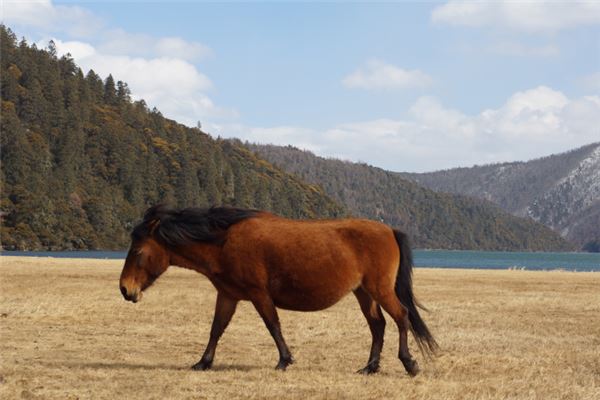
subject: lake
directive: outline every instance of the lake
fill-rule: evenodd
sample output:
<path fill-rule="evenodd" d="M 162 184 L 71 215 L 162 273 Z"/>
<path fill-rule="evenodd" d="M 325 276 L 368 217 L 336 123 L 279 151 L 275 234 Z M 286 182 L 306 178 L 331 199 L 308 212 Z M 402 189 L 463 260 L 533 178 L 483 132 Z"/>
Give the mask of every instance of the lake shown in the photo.
<path fill-rule="evenodd" d="M 570 271 L 600 271 L 600 253 L 564 253 L 542 252 L 509 252 L 475 251 L 422 250 L 421 250 L 414 250 L 414 262 L 417 267 L 452 268 L 487 269 L 504 269 L 549 270 L 562 269 Z M 124 259 L 127 253 L 123 251 L 74 251 L 50 252 L 3 251 L 0 255 L 5 256 L 24 256 L 70 258 Z"/>

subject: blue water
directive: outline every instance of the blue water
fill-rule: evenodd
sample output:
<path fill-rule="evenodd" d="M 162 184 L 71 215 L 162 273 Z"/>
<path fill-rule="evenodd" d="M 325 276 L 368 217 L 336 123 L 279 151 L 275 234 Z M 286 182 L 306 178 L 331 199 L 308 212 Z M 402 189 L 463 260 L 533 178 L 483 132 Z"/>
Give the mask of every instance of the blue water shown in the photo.
<path fill-rule="evenodd" d="M 506 269 L 513 268 L 531 270 L 547 270 L 562 269 L 570 271 L 600 271 L 600 253 L 586 253 L 510 252 L 470 251 L 424 250 L 414 250 L 414 263 L 418 267 L 453 268 L 486 269 Z M 79 251 L 43 252 L 2 251 L 0 255 L 5 256 L 25 256 L 71 258 L 122 259 L 127 255 L 125 251 Z"/>
<path fill-rule="evenodd" d="M 562 269 L 572 271 L 600 271 L 600 253 L 566 253 L 544 252 L 505 252 L 483 251 L 458 251 L 436 250 L 416 250 L 414 256 L 415 265 L 425 267 L 450 268 L 489 269 L 507 269 L 511 268 L 531 270 L 549 270 Z"/>

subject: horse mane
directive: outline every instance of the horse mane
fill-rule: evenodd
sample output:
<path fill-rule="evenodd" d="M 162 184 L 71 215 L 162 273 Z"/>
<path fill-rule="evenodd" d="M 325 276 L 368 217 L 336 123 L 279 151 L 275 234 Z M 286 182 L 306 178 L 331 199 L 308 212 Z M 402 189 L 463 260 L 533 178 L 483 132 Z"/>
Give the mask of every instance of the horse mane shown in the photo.
<path fill-rule="evenodd" d="M 164 205 L 155 205 L 146 211 L 142 222 L 133 229 L 131 236 L 134 241 L 151 236 L 169 246 L 177 246 L 189 244 L 193 242 L 202 242 L 222 244 L 226 236 L 227 230 L 233 225 L 243 220 L 257 216 L 261 212 L 258 210 L 229 207 L 194 208 L 174 209 Z"/>

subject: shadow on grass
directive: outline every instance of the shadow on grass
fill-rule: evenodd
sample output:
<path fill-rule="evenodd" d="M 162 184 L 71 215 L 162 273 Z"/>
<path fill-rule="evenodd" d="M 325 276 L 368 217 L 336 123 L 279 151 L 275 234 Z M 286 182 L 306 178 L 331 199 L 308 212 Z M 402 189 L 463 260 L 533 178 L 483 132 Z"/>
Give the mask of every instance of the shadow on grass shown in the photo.
<path fill-rule="evenodd" d="M 259 365 L 251 365 L 229 364 L 217 364 L 212 366 L 212 368 L 208 371 L 233 371 L 248 372 L 254 370 L 262 369 L 263 367 Z"/>
<path fill-rule="evenodd" d="M 214 365 L 209 371 L 193 371 L 190 364 L 190 366 L 179 364 L 175 365 L 171 364 L 147 364 L 120 362 L 88 362 L 82 361 L 80 362 L 40 362 L 39 364 L 49 367 L 85 368 L 113 370 L 119 369 L 138 370 L 161 370 L 184 371 L 194 372 L 200 374 L 212 371 L 235 371 L 246 372 L 257 369 L 260 369 L 260 366 L 248 365 L 239 365 L 235 364 L 227 365 Z"/>

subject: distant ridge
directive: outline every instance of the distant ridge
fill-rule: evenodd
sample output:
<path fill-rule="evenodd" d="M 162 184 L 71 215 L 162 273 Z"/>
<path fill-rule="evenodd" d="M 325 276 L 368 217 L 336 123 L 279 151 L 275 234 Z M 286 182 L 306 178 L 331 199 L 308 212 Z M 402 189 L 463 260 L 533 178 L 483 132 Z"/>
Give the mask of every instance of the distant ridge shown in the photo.
<path fill-rule="evenodd" d="M 347 207 L 349 211 L 358 216 L 379 220 L 408 231 L 412 238 L 415 246 L 423 248 L 497 250 L 555 251 L 572 250 L 573 246 L 550 229 L 532 220 L 513 216 L 487 201 L 451 194 L 438 193 L 422 187 L 398 174 L 364 164 L 354 163 L 333 159 L 326 159 L 290 146 L 285 147 L 270 145 L 245 144 L 257 155 L 313 184 L 321 185 L 327 194 Z"/>
<path fill-rule="evenodd" d="M 530 217 L 551 228 L 583 249 L 593 251 L 600 251 L 600 142 L 594 143 L 563 153 L 524 162 L 514 162 L 445 170 L 428 173 L 411 174 L 405 173 L 401 175 L 435 191 L 453 193 L 459 193 L 491 201 L 515 215 Z"/>

